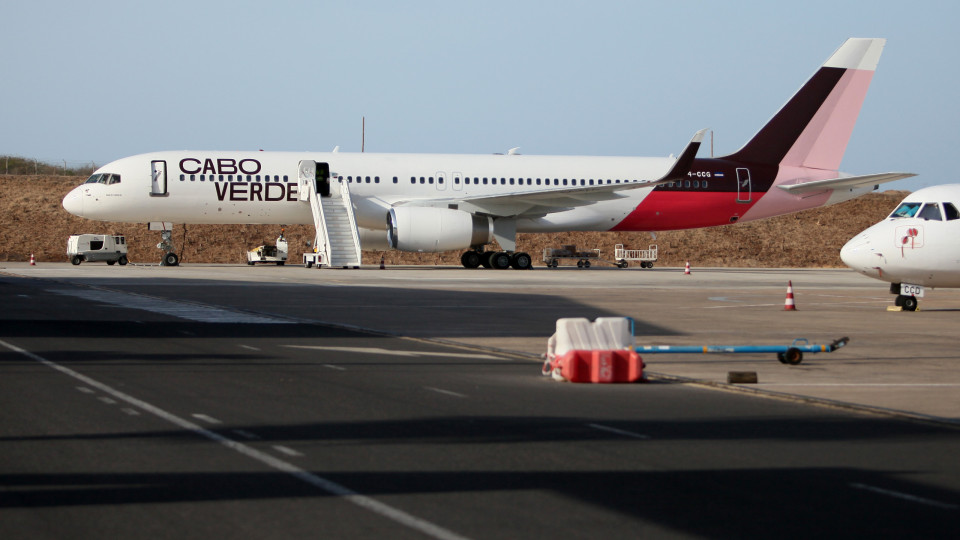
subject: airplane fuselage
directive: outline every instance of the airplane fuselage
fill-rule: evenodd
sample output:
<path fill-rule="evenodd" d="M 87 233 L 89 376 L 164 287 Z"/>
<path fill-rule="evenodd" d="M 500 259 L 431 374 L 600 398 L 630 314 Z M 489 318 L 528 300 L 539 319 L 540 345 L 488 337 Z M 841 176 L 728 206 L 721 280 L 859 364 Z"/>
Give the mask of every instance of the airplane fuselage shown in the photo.
<path fill-rule="evenodd" d="M 333 178 L 349 184 L 359 227 L 382 231 L 389 208 L 398 205 L 446 207 L 453 203 L 461 210 L 472 211 L 471 199 L 532 194 L 571 198 L 570 208 L 558 208 L 553 200 L 550 212 L 538 217 L 529 202 L 497 203 L 501 214 L 517 215 L 517 232 L 588 231 L 655 231 L 721 225 L 796 211 L 846 200 L 870 191 L 873 187 L 824 191 L 811 197 L 767 192 L 777 178 L 778 168 L 767 165 L 748 166 L 717 159 L 696 159 L 685 180 L 656 186 L 625 189 L 608 198 L 566 193 L 576 187 L 635 184 L 660 177 L 675 161 L 670 158 L 564 156 L 250 152 L 172 151 L 138 155 L 115 161 L 96 172 L 118 175 L 121 181 L 113 184 L 90 182 L 79 186 L 66 197 L 63 205 L 75 214 L 91 219 L 126 222 L 305 224 L 312 223 L 310 208 L 298 199 L 297 166 L 302 159 L 328 163 Z M 815 179 L 816 171 L 800 170 L 803 180 Z M 824 172 L 822 178 L 834 178 L 837 172 Z"/>
<path fill-rule="evenodd" d="M 929 287 L 960 288 L 960 184 L 929 187 L 916 191 L 905 198 L 889 217 L 858 234 L 841 249 L 841 258 L 851 268 L 869 277 L 897 284 L 905 283 Z"/>

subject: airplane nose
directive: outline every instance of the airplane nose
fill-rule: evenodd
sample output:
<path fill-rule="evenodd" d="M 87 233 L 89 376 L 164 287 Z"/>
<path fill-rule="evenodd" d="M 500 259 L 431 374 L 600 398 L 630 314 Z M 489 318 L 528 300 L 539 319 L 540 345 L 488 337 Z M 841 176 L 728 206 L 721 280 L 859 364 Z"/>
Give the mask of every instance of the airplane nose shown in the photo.
<path fill-rule="evenodd" d="M 871 243 L 869 237 L 861 234 L 853 238 L 842 247 L 840 251 L 840 258 L 847 266 L 859 272 L 871 269 L 877 266 L 877 255 L 871 247 Z"/>
<path fill-rule="evenodd" d="M 62 202 L 63 208 L 68 212 L 76 216 L 83 217 L 83 197 L 80 188 L 75 188 L 68 193 L 64 198 Z"/>

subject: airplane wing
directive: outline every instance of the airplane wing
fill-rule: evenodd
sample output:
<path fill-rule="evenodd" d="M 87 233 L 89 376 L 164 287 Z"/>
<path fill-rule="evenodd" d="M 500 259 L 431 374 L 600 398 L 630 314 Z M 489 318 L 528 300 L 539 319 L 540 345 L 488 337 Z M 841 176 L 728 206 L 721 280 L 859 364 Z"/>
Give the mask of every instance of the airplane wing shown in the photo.
<path fill-rule="evenodd" d="M 877 174 L 858 176 L 850 176 L 831 179 L 821 180 L 784 185 L 777 185 L 778 188 L 792 194 L 803 194 L 831 189 L 853 188 L 884 183 L 916 176 L 917 175 L 913 173 L 890 172 Z"/>
<path fill-rule="evenodd" d="M 503 193 L 495 195 L 441 199 L 402 201 L 393 201 L 393 206 L 410 205 L 448 207 L 452 204 L 457 204 L 460 209 L 493 216 L 526 216 L 543 215 L 567 209 L 625 197 L 621 191 L 643 188 L 651 188 L 658 185 L 684 179 L 690 170 L 703 139 L 708 129 L 702 129 L 695 134 L 669 170 L 659 178 L 654 180 L 615 184 L 607 184 L 595 186 L 569 187 L 531 192 Z"/>

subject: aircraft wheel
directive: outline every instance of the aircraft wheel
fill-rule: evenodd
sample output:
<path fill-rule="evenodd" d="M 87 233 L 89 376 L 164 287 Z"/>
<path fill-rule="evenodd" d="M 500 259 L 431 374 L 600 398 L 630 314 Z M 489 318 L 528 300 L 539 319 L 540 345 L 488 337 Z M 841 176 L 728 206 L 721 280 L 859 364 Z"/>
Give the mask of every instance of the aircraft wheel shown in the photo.
<path fill-rule="evenodd" d="M 490 258 L 491 267 L 500 270 L 509 268 L 511 259 L 510 255 L 505 252 L 495 252 Z"/>
<path fill-rule="evenodd" d="M 918 305 L 918 301 L 916 297 L 910 296 L 903 296 L 902 306 L 905 311 L 916 311 Z"/>
<path fill-rule="evenodd" d="M 523 270 L 530 269 L 532 266 L 532 260 L 528 253 L 522 252 L 514 253 L 510 258 L 510 264 L 514 269 Z"/>
<path fill-rule="evenodd" d="M 168 266 L 177 266 L 179 262 L 178 256 L 174 252 L 169 252 L 164 256 L 163 261 L 163 265 Z M 254 263 L 250 263 L 251 265 Z"/>
<path fill-rule="evenodd" d="M 71 263 L 74 265 L 80 265 L 83 260 L 81 256 L 77 255 L 76 255 L 71 258 Z"/>
<path fill-rule="evenodd" d="M 488 269 L 493 268 L 493 264 L 491 261 L 492 258 L 497 252 L 490 251 L 492 252 L 483 252 L 479 253 L 480 261 L 480 266 Z"/>
<path fill-rule="evenodd" d="M 474 269 L 480 266 L 481 262 L 481 258 L 480 253 L 474 250 L 468 250 L 461 255 L 461 263 L 463 267 L 470 269 Z"/>
<path fill-rule="evenodd" d="M 118 260 L 117 262 L 122 266 L 128 264 L 128 260 L 126 256 L 121 256 Z"/>

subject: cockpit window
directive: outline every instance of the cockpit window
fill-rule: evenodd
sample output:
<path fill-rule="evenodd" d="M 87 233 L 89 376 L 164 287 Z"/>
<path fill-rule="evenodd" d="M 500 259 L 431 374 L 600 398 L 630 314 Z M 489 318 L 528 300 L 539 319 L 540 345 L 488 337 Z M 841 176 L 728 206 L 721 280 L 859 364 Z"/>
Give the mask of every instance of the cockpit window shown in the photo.
<path fill-rule="evenodd" d="M 960 219 L 960 212 L 952 203 L 946 202 L 943 205 L 945 215 L 947 220 L 953 220 Z"/>
<path fill-rule="evenodd" d="M 115 174 L 103 173 L 99 173 L 91 176 L 84 184 L 91 184 L 96 183 L 110 185 L 120 183 L 121 179 L 120 175 Z"/>
<path fill-rule="evenodd" d="M 919 202 L 904 202 L 899 205 L 890 217 L 893 218 L 909 218 L 915 216 L 921 205 Z"/>
<path fill-rule="evenodd" d="M 929 220 L 933 220 L 942 221 L 942 216 L 940 211 L 939 204 L 935 203 L 926 203 L 921 210 L 918 215 L 919 218 Z"/>

